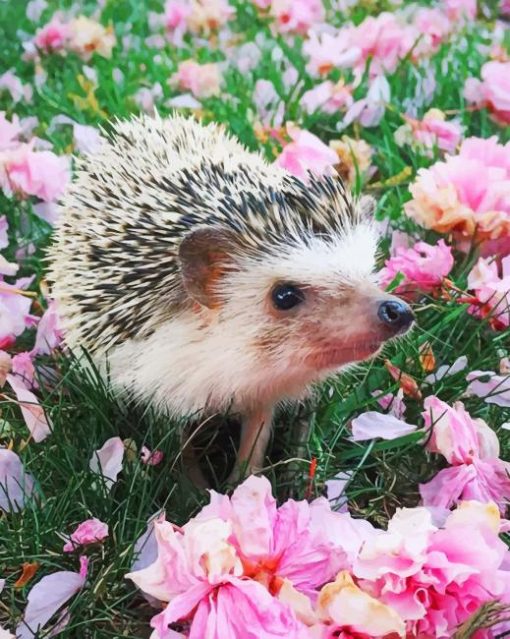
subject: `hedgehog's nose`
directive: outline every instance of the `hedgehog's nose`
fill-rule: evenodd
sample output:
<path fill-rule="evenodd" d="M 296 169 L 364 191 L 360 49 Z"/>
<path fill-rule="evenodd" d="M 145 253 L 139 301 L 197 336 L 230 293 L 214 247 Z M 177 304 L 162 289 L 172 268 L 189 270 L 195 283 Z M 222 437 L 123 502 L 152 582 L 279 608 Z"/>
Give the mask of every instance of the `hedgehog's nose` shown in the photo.
<path fill-rule="evenodd" d="M 410 327 L 414 320 L 414 315 L 410 307 L 402 301 L 398 300 L 388 300 L 380 303 L 378 310 L 378 317 L 385 325 L 397 333 L 401 333 L 406 331 Z"/>

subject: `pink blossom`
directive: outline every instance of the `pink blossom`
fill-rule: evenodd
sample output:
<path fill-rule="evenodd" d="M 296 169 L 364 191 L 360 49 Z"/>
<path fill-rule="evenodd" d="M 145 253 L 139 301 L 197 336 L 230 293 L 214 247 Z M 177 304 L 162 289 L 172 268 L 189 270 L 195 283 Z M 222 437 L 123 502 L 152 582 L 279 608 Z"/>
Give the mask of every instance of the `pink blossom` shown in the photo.
<path fill-rule="evenodd" d="M 73 552 L 77 546 L 83 546 L 100 542 L 104 540 L 109 535 L 108 525 L 96 518 L 92 518 L 81 522 L 76 529 L 70 536 L 63 548 L 63 552 Z"/>
<path fill-rule="evenodd" d="M 307 131 L 300 129 L 295 126 L 287 125 L 287 131 L 292 141 L 285 146 L 282 152 L 276 161 L 276 164 L 301 180 L 305 182 L 308 180 L 308 170 L 316 175 L 335 175 L 334 167 L 338 161 L 337 154 L 314 135 Z"/>
<path fill-rule="evenodd" d="M 391 92 L 389 84 L 384 76 L 379 76 L 372 81 L 368 90 L 366 97 L 356 101 L 349 108 L 346 113 L 342 123 L 344 128 L 356 121 L 365 127 L 373 127 L 379 124 L 385 113 L 386 105 L 390 102 Z"/>
<path fill-rule="evenodd" d="M 315 24 L 323 21 L 325 16 L 325 11 L 321 0 L 272 0 L 271 4 L 270 13 L 275 19 L 278 31 L 285 33 L 291 32 L 305 34 Z"/>
<path fill-rule="evenodd" d="M 12 372 L 22 378 L 23 381 L 30 387 L 37 387 L 37 384 L 35 380 L 35 370 L 31 355 L 29 352 L 22 352 L 12 356 Z"/>
<path fill-rule="evenodd" d="M 202 33 L 206 35 L 216 31 L 226 24 L 235 15 L 235 9 L 229 4 L 227 0 L 195 0 L 191 5 L 192 10 L 186 18 L 188 29 L 193 33 L 197 34 Z"/>
<path fill-rule="evenodd" d="M 350 68 L 359 60 L 360 54 L 359 48 L 355 46 L 350 46 L 349 40 L 345 38 L 344 31 L 337 34 L 332 34 L 325 32 L 319 34 L 312 30 L 309 34 L 309 38 L 305 42 L 303 46 L 303 51 L 308 57 L 307 71 L 314 77 L 327 75 L 333 68 Z"/>
<path fill-rule="evenodd" d="M 44 628 L 50 619 L 76 594 L 84 587 L 86 581 L 88 561 L 86 557 L 80 557 L 80 572 L 64 571 L 59 571 L 43 577 L 36 585 L 32 587 L 28 595 L 27 602 L 23 617 L 16 630 L 16 639 L 34 639 Z M 68 621 L 67 610 L 65 607 L 49 635 L 56 634 L 55 630 L 61 631 Z"/>
<path fill-rule="evenodd" d="M 454 231 L 461 239 L 476 237 L 484 240 L 501 238 L 510 236 L 510 143 L 504 146 L 494 137 L 489 139 L 471 138 L 467 139 L 462 143 L 458 155 L 449 157 L 443 162 L 438 162 L 428 169 L 419 169 L 417 181 L 410 187 L 413 199 L 405 205 L 405 212 L 422 226 L 444 233 Z"/>
<path fill-rule="evenodd" d="M 158 450 L 150 451 L 146 446 L 142 446 L 140 452 L 140 456 L 142 463 L 153 466 L 155 466 L 162 462 L 164 455 L 163 451 Z"/>
<path fill-rule="evenodd" d="M 105 27 L 96 20 L 79 14 L 79 16 L 70 21 L 68 25 L 70 33 L 67 48 L 80 56 L 83 60 L 88 61 L 94 53 L 106 58 L 111 58 L 113 48 L 116 43 L 116 39 L 112 26 Z"/>
<path fill-rule="evenodd" d="M 430 40 L 430 44 L 433 49 L 437 48 L 449 35 L 453 28 L 453 24 L 445 13 L 438 7 L 431 8 L 425 7 L 420 7 L 414 16 L 413 21 L 413 26 L 417 29 L 418 33 L 422 34 Z"/>
<path fill-rule="evenodd" d="M 464 95 L 469 102 L 488 108 L 491 113 L 494 120 L 503 126 L 510 125 L 510 62 L 491 61 L 484 64 L 481 71 L 481 81 L 474 78 L 469 78 L 466 82 L 464 89 Z"/>
<path fill-rule="evenodd" d="M 165 4 L 165 11 L 163 20 L 165 27 L 168 31 L 177 32 L 184 34 L 187 28 L 187 20 L 192 11 L 192 7 L 189 2 L 181 0 L 168 0 Z"/>
<path fill-rule="evenodd" d="M 394 255 L 387 260 L 384 267 L 379 274 L 380 281 L 382 286 L 387 286 L 400 274 L 404 276 L 402 283 L 398 286 L 397 291 L 407 290 L 412 286 L 424 291 L 430 291 L 440 286 L 443 280 L 450 272 L 454 264 L 451 248 L 441 239 L 434 247 L 422 241 L 418 242 L 411 248 L 397 247 Z"/>
<path fill-rule="evenodd" d="M 12 151 L 0 152 L 0 186 L 5 189 L 27 195 L 35 196 L 45 201 L 54 200 L 61 196 L 70 178 L 70 163 L 67 157 L 58 156 L 49 151 L 32 151 L 32 145 L 24 144 Z"/>
<path fill-rule="evenodd" d="M 171 77 L 171 83 L 177 85 L 180 89 L 189 90 L 196 98 L 208 98 L 219 95 L 222 78 L 218 65 L 216 63 L 200 64 L 192 60 L 187 60 L 180 63 L 177 72 Z"/>
<path fill-rule="evenodd" d="M 23 281 L 19 280 L 13 285 L 4 282 L 0 276 L 0 348 L 4 348 L 14 343 L 16 337 L 20 335 L 28 327 L 33 326 L 34 318 L 30 313 L 32 301 L 30 297 L 23 294 Z"/>
<path fill-rule="evenodd" d="M 17 512 L 23 508 L 26 499 L 31 497 L 34 491 L 34 481 L 31 475 L 26 472 L 20 459 L 17 454 L 13 451 L 0 447 L 0 510 L 7 512 Z"/>
<path fill-rule="evenodd" d="M 0 93 L 4 90 L 10 93 L 12 100 L 16 103 L 20 101 L 30 102 L 32 98 L 33 92 L 32 86 L 29 83 L 24 85 L 16 74 L 12 70 L 8 70 L 0 76 Z"/>
<path fill-rule="evenodd" d="M 425 398 L 423 415 L 426 427 L 433 430 L 426 447 L 431 451 L 442 454 L 453 467 L 442 470 L 429 483 L 420 485 L 420 493 L 425 505 L 448 508 L 462 499 L 473 499 L 483 502 L 493 501 L 499 504 L 503 512 L 510 497 L 510 465 L 499 459 L 499 443 L 496 433 L 481 419 L 473 419 L 460 402 L 451 407 L 434 396 Z"/>
<path fill-rule="evenodd" d="M 6 119 L 5 112 L 0 112 L 0 151 L 15 147 L 19 144 L 18 137 L 22 131 L 18 118 L 15 114 L 10 121 Z"/>
<path fill-rule="evenodd" d="M 469 20 L 473 20 L 476 18 L 477 10 L 477 0 L 442 0 L 442 4 L 449 19 L 453 21 L 457 21 L 462 19 Z"/>
<path fill-rule="evenodd" d="M 304 93 L 301 99 L 301 107 L 308 113 L 313 113 L 318 110 L 330 114 L 337 112 L 341 109 L 350 107 L 353 104 L 352 91 L 342 80 L 335 84 L 328 80 Z"/>
<path fill-rule="evenodd" d="M 60 324 L 56 301 L 50 300 L 48 307 L 41 318 L 38 325 L 37 330 L 35 344 L 32 351 L 32 355 L 48 354 L 60 344 L 63 337 L 63 331 Z"/>
<path fill-rule="evenodd" d="M 499 375 L 490 371 L 484 371 L 476 370 L 468 373 L 466 379 L 470 382 L 467 389 L 467 393 L 483 398 L 486 403 L 501 406 L 499 407 L 510 408 L 510 374 L 505 374 Z"/>
<path fill-rule="evenodd" d="M 400 129 L 408 129 L 413 140 L 415 141 L 427 150 L 431 150 L 435 147 L 442 151 L 453 153 L 456 149 L 462 137 L 462 126 L 456 121 L 446 121 L 443 113 L 437 109 L 432 109 L 427 112 L 422 120 L 415 120 L 411 118 L 407 118 L 407 124 Z M 399 129 L 395 135 L 396 139 Z"/>
<path fill-rule="evenodd" d="M 145 568 L 127 575 L 144 592 L 168 604 L 162 613 L 153 618 L 151 624 L 163 639 L 169 636 L 168 625 L 183 619 L 190 619 L 190 637 L 209 637 L 213 639 L 222 639 L 226 636 L 239 637 L 255 636 L 264 639 L 275 639 L 279 637 L 299 638 L 299 624 L 288 607 L 280 603 L 259 583 L 242 579 L 243 565 L 234 548 L 228 541 L 233 529 L 230 523 L 217 518 L 209 518 L 202 520 L 191 520 L 180 531 L 167 522 L 154 522 L 154 528 L 158 550 L 158 557 L 154 563 Z"/>
<path fill-rule="evenodd" d="M 19 404 L 25 423 L 33 440 L 37 443 L 42 441 L 51 434 L 52 425 L 50 420 L 47 418 L 43 409 L 36 397 L 28 388 L 22 379 L 16 375 L 12 374 L 8 374 L 6 378 L 16 397 L 16 403 Z"/>
<path fill-rule="evenodd" d="M 507 328 L 510 324 L 510 256 L 503 257 L 499 265 L 494 259 L 480 258 L 468 275 L 468 288 L 474 291 L 473 304 L 467 309 L 470 313 L 478 317 L 487 318 L 491 326 L 496 329 Z"/>
<path fill-rule="evenodd" d="M 52 52 L 61 50 L 65 48 L 71 35 L 69 25 L 61 20 L 61 19 L 56 13 L 50 21 L 40 29 L 38 30 L 34 39 L 34 43 L 38 49 L 47 52 Z"/>
<path fill-rule="evenodd" d="M 400 509 L 388 524 L 388 529 L 366 541 L 353 568 L 354 575 L 359 579 L 358 586 L 398 613 L 406 622 L 407 632 L 412 636 L 443 638 L 451 637 L 457 627 L 484 603 L 507 598 L 509 593 L 509 581 L 505 566 L 508 554 L 506 546 L 498 537 L 499 521 L 497 510 L 493 504 L 484 507 L 472 502 L 461 503 L 459 511 L 451 514 L 440 529 L 433 524 L 430 513 L 425 509 Z"/>

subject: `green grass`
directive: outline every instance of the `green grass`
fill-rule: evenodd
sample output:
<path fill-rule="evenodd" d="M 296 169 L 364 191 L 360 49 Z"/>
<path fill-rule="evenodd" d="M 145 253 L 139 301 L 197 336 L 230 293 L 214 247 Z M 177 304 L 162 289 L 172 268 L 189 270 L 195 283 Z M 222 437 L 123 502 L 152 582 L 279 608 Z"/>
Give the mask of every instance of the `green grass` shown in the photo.
<path fill-rule="evenodd" d="M 149 637 L 148 620 L 154 612 L 124 578 L 133 560 L 133 546 L 150 516 L 162 508 L 177 525 L 185 522 L 208 498 L 186 480 L 179 451 L 179 425 L 146 410 L 117 403 L 103 383 L 80 366 L 80 357 L 73 360 L 57 354 L 41 363 L 55 368 L 58 381 L 41 381 L 41 397 L 54 426 L 53 434 L 41 444 L 27 443 L 27 432 L 18 409 L 8 401 L 1 401 L 0 444 L 12 446 L 37 481 L 37 497 L 19 514 L 0 515 L 0 575 L 8 580 L 0 605 L 0 623 L 11 629 L 19 621 L 31 585 L 45 574 L 64 569 L 77 570 L 77 556 L 62 555 L 62 533 L 70 533 L 79 522 L 93 515 L 108 523 L 111 533 L 104 545 L 89 549 L 90 565 L 88 584 L 71 602 L 71 622 L 61 636 L 77 638 Z M 268 475 L 279 498 L 322 495 L 325 481 L 341 470 L 353 473 L 348 489 L 350 511 L 383 526 L 397 506 L 418 504 L 418 483 L 429 480 L 442 465 L 440 458 L 425 453 L 419 434 L 388 442 L 349 442 L 349 421 L 360 412 L 378 408 L 371 391 L 394 392 L 398 386 L 391 378 L 381 358 L 354 369 L 322 388 L 313 401 L 277 419 Z M 179 61 L 192 55 L 201 61 L 223 60 L 223 51 L 211 47 L 153 50 L 141 46 L 125 52 L 118 44 L 110 61 L 96 56 L 88 63 L 98 74 L 97 98 L 100 109 L 85 109 L 77 97 L 86 97 L 81 81 L 83 62 L 75 56 L 48 56 L 42 60 L 48 80 L 35 92 L 32 103 L 12 104 L 8 96 L 0 93 L 0 111 L 39 117 L 36 135 L 50 139 L 58 153 L 69 149 L 70 132 L 60 129 L 50 136 L 45 133 L 52 116 L 64 113 L 82 123 L 107 126 L 108 118 L 137 112 L 132 95 L 141 87 L 160 82 L 167 98 L 173 95 L 167 81 Z M 497 370 L 501 356 L 510 354 L 510 331 L 494 333 L 487 324 L 468 315 L 465 305 L 430 298 L 416 305 L 418 325 L 409 337 L 386 348 L 384 356 L 421 382 L 426 375 L 420 364 L 419 347 L 428 340 L 440 365 L 466 354 L 470 369 Z M 252 90 L 257 78 L 272 80 L 286 103 L 286 120 L 294 120 L 326 140 L 337 137 L 337 116 L 302 116 L 298 99 L 313 83 L 306 73 L 299 39 L 292 45 L 277 36 L 276 41 L 300 72 L 301 89 L 287 95 L 269 49 L 264 51 L 259 67 L 250 76 L 229 68 L 225 74 L 225 95 L 204 101 L 204 117 L 224 123 L 251 148 L 259 146 L 252 130 Z M 390 78 L 392 107 L 375 129 L 349 129 L 347 134 L 359 134 L 375 148 L 376 181 L 383 182 L 410 167 L 412 176 L 396 185 L 376 189 L 379 219 L 390 218 L 395 227 L 416 232 L 413 222 L 402 215 L 402 205 L 410 198 L 408 187 L 418 170 L 434 160 L 396 144 L 392 135 L 401 124 L 404 100 L 414 95 L 418 78 L 426 71 L 405 60 Z M 477 74 L 485 58 L 478 48 L 487 41 L 478 23 L 440 50 L 429 63 L 438 85 L 432 106 L 457 113 L 469 135 L 510 137 L 483 113 L 468 112 L 461 93 L 465 78 Z M 37 251 L 23 262 L 23 275 L 36 273 L 35 292 L 44 276 L 43 248 L 50 239 L 51 228 L 32 213 L 30 201 L 11 200 L 0 193 L 0 211 L 9 217 L 12 241 L 4 256 L 13 261 L 15 249 L 34 243 Z M 137 458 L 126 461 L 119 479 L 109 494 L 87 467 L 93 452 L 114 434 L 165 452 L 164 462 L 155 467 L 141 465 Z M 25 18 L 26 1 L 0 2 L 1 73 L 11 67 L 26 82 L 34 82 L 34 64 L 22 60 L 18 30 L 33 33 L 36 27 Z M 119 43 L 128 32 L 142 40 L 148 35 L 147 12 L 163 8 L 160 1 L 107 0 L 100 20 L 113 23 Z M 220 490 L 234 454 L 235 429 L 213 423 L 199 437 L 207 453 L 204 462 Z M 510 419 L 510 412 L 487 404 L 477 398 L 464 399 L 470 414 L 485 419 L 499 434 L 504 459 L 510 454 L 510 434 L 499 426 Z M 237 1 L 238 18 L 233 27 L 247 42 L 263 31 L 270 38 L 269 26 L 257 18 L 251 3 Z M 449 402 L 463 398 L 466 388 L 465 371 L 421 390 Z M 40 563 L 35 579 L 23 588 L 12 588 L 24 561 Z M 459 256 L 452 278 L 462 288 L 475 255 Z M 423 425 L 421 402 L 407 398 L 407 422 Z M 303 446 L 297 445 L 297 412 L 313 426 Z M 354 13 L 355 22 L 389 3 L 361 2 Z M 72 3 L 52 0 L 40 21 L 42 25 L 58 7 L 68 8 Z M 116 67 L 124 73 L 124 81 L 117 85 L 111 74 Z M 34 336 L 28 333 L 16 346 L 31 345 Z M 309 477 L 311 459 L 318 460 L 315 477 Z M 421 237 L 433 242 L 437 235 L 420 230 Z M 82 11 L 90 13 L 96 3 L 83 2 Z M 157 106 L 162 116 L 168 112 L 163 102 Z M 333 21 L 339 25 L 343 18 L 335 14 Z M 357 91 L 364 96 L 366 84 Z M 271 157 L 270 145 L 263 150 Z"/>

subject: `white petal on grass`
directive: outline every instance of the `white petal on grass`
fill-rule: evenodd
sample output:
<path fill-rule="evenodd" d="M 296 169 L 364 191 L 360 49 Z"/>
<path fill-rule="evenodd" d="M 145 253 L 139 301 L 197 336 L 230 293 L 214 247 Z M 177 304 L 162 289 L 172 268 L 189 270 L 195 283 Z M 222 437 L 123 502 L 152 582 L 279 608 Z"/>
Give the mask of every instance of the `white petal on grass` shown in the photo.
<path fill-rule="evenodd" d="M 106 441 L 102 447 L 94 452 L 89 464 L 90 469 L 95 473 L 101 475 L 104 479 L 107 486 L 110 489 L 116 480 L 119 473 L 122 469 L 124 453 L 124 444 L 120 437 L 112 437 Z"/>
<path fill-rule="evenodd" d="M 28 595 L 26 608 L 22 620 L 16 630 L 16 639 L 34 639 L 38 633 L 47 623 L 85 584 L 86 576 L 77 572 L 65 571 L 58 571 L 41 579 L 31 590 Z M 57 631 L 61 631 L 65 624 L 63 623 L 67 618 L 65 611 L 60 617 L 57 623 Z"/>
<path fill-rule="evenodd" d="M 442 365 L 433 373 L 425 377 L 424 382 L 430 384 L 434 384 L 439 381 L 445 377 L 453 375 L 465 369 L 468 364 L 468 360 L 466 356 L 461 356 L 451 365 L 446 364 Z"/>
<path fill-rule="evenodd" d="M 499 375 L 494 372 L 488 371 L 472 371 L 465 377 L 470 383 L 467 389 L 467 393 L 484 399 L 486 403 L 495 405 L 506 408 L 510 407 L 510 375 Z"/>
<path fill-rule="evenodd" d="M 353 474 L 352 471 L 341 471 L 332 478 L 325 482 L 327 498 L 330 502 L 334 502 L 335 510 L 339 510 L 340 512 L 347 511 L 347 497 L 345 494 L 345 490 L 347 485 L 351 479 Z"/>
<path fill-rule="evenodd" d="M 0 510 L 17 512 L 23 508 L 25 503 L 25 499 L 32 495 L 34 488 L 34 481 L 31 475 L 25 471 L 22 463 L 17 454 L 12 451 L 0 447 Z"/>
<path fill-rule="evenodd" d="M 414 432 L 418 427 L 407 423 L 389 414 L 385 414 L 374 411 L 369 411 L 364 413 L 352 420 L 352 441 L 364 441 L 376 438 L 381 438 L 387 440 L 395 439 Z"/>

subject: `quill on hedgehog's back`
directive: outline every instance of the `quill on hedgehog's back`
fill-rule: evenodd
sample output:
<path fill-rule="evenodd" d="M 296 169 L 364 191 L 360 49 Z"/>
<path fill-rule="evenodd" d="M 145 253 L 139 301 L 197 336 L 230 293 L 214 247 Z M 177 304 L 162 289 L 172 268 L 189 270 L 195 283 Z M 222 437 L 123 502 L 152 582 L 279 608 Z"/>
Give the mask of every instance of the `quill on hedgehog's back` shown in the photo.
<path fill-rule="evenodd" d="M 338 178 L 310 178 L 306 184 L 247 150 L 215 124 L 204 126 L 193 120 L 175 116 L 165 119 L 145 117 L 114 123 L 113 132 L 96 155 L 79 158 L 76 178 L 63 198 L 62 212 L 50 253 L 53 288 L 69 347 L 86 347 L 100 366 L 107 362 L 113 387 L 130 397 L 149 402 L 167 414 L 181 416 L 233 411 L 243 419 L 238 460 L 254 471 L 262 465 L 270 433 L 273 409 L 282 401 L 302 398 L 313 383 L 324 379 L 351 363 L 372 357 L 385 341 L 407 331 L 414 318 L 406 303 L 379 290 L 373 276 L 377 238 L 370 220 L 373 207 L 371 197 L 354 202 Z"/>

